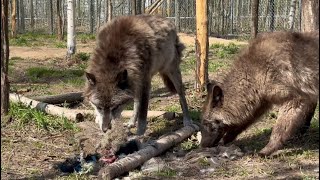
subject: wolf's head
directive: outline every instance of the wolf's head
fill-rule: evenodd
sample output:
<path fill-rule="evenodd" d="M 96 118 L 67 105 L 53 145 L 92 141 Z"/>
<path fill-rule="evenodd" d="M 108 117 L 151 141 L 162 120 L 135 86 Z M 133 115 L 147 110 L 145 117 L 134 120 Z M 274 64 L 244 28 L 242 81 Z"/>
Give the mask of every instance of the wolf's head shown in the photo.
<path fill-rule="evenodd" d="M 208 92 L 206 100 L 203 107 L 201 121 L 201 134 L 202 136 L 200 144 L 203 147 L 211 147 L 217 144 L 223 136 L 225 134 L 225 130 L 226 126 L 223 122 L 223 117 L 221 117 L 221 108 L 223 101 L 223 94 L 222 90 L 219 86 L 212 83 L 207 84 L 207 90 Z"/>
<path fill-rule="evenodd" d="M 98 73 L 94 74 L 94 72 L 86 72 L 86 79 L 87 79 L 85 92 L 84 94 L 87 99 L 94 108 L 96 114 L 96 118 L 95 122 L 98 123 L 102 131 L 105 132 L 111 128 L 111 121 L 120 117 L 124 105 L 132 99 L 132 93 L 128 79 L 128 74 L 127 70 L 124 70 L 112 76 L 107 77 Z"/>

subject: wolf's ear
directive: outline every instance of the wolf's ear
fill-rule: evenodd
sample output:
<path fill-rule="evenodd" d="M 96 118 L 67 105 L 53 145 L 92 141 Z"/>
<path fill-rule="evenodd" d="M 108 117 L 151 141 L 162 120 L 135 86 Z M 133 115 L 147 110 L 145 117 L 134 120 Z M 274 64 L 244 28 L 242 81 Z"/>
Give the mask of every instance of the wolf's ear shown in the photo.
<path fill-rule="evenodd" d="M 223 99 L 223 92 L 221 88 L 217 85 L 212 85 L 212 83 L 208 89 L 209 98 L 211 98 L 211 106 L 212 108 L 214 107 L 218 107 L 216 106 L 222 105 Z"/>
<path fill-rule="evenodd" d="M 90 85 L 92 85 L 92 86 L 96 84 L 96 79 L 94 75 L 90 73 L 86 72 L 85 73 L 86 77 Z"/>
<path fill-rule="evenodd" d="M 126 89 L 128 89 L 129 85 L 128 80 L 128 73 L 126 69 L 124 70 L 117 75 L 118 87 L 123 90 Z"/>

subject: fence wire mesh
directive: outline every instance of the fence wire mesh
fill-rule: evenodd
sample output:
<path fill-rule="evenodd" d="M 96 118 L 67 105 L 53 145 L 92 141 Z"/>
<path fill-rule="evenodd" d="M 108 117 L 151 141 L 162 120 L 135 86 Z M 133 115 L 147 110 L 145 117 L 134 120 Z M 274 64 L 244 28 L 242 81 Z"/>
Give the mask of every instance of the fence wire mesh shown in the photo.
<path fill-rule="evenodd" d="M 245 36 L 250 34 L 251 24 L 251 0 L 208 0 L 208 19 L 209 25 L 208 29 L 211 36 Z M 34 31 L 48 33 L 55 33 L 57 24 L 57 8 L 56 6 L 57 0 L 17 0 L 16 6 L 17 12 L 17 23 L 19 32 L 22 33 Z M 142 4 L 142 9 L 151 7 L 155 3 L 159 3 L 153 13 L 159 15 L 172 19 L 174 21 L 179 20 L 178 28 L 180 32 L 189 33 L 195 33 L 196 29 L 196 0 L 141 0 Z M 77 32 L 91 33 L 95 33 L 98 28 L 105 22 L 108 14 L 107 0 L 74 0 L 75 12 L 75 23 Z M 289 20 L 290 4 L 292 0 L 260 0 L 259 9 L 259 21 L 258 32 L 268 31 L 289 30 Z M 112 0 L 112 17 L 132 14 L 132 0 Z M 301 27 L 301 0 L 297 0 L 294 19 L 294 31 L 300 31 Z M 67 0 L 60 0 L 62 8 L 61 12 L 64 24 L 64 29 L 66 33 L 67 7 Z M 34 20 L 34 26 L 31 28 L 31 14 L 33 14 Z M 33 6 L 33 13 L 31 11 L 31 2 Z M 54 21 L 51 23 L 51 16 Z M 52 6 L 52 12 L 50 9 Z"/>

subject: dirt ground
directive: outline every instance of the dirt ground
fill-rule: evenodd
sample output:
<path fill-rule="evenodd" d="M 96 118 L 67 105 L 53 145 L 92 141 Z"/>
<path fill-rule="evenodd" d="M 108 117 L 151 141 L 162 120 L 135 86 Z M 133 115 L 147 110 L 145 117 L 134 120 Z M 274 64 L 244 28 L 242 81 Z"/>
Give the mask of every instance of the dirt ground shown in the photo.
<path fill-rule="evenodd" d="M 286 144 L 285 148 L 272 158 L 260 158 L 255 153 L 267 144 L 271 130 L 276 118 L 276 109 L 264 116 L 262 120 L 240 135 L 233 144 L 239 146 L 244 155 L 238 158 L 223 163 L 212 172 L 208 173 L 201 173 L 206 166 L 207 162 L 197 161 L 192 164 L 186 164 L 175 157 L 171 158 L 172 153 L 184 149 L 192 152 L 194 144 L 190 139 L 171 149 L 162 156 L 165 160 L 169 170 L 148 174 L 136 170 L 130 173 L 132 179 L 230 179 L 234 180 L 243 179 L 301 179 L 308 180 L 319 179 L 319 113 L 315 114 L 311 127 L 305 135 L 295 137 Z M 1 120 L 1 179 L 96 179 L 96 176 L 88 175 L 64 174 L 56 168 L 58 164 L 79 153 L 78 141 L 73 137 L 79 130 L 61 129 L 50 130 L 39 128 L 35 122 L 23 122 L 24 127 L 19 126 L 21 122 L 12 117 Z M 32 96 L 50 94 L 59 94 L 65 92 L 76 92 L 82 90 L 83 84 L 78 82 L 78 77 L 70 78 L 74 73 L 43 79 L 28 75 L 31 67 L 42 67 L 59 69 L 58 73 L 70 70 L 77 70 L 82 67 L 82 63 L 71 65 L 65 62 L 64 57 L 67 51 L 61 48 L 39 47 L 10 47 L 10 58 L 15 59 L 12 63 L 10 80 L 12 84 L 12 91 L 18 92 L 26 96 Z M 149 110 L 181 111 L 178 96 L 169 94 L 165 90 L 160 78 L 156 76 L 152 83 L 152 95 Z M 186 96 L 190 109 L 194 116 L 198 118 L 204 98 L 193 91 L 193 73 L 191 68 L 182 75 L 186 88 Z M 154 138 L 182 127 L 181 116 L 171 121 L 167 121 L 157 118 L 149 119 L 147 135 Z M 187 51 L 192 52 L 195 37 L 185 34 L 180 34 L 181 41 L 188 47 Z M 243 45 L 247 43 L 234 40 L 227 40 L 215 38 L 209 38 L 210 44 L 220 43 L 225 44 L 232 43 Z M 91 41 L 84 44 L 78 43 L 77 51 L 90 53 L 95 42 Z M 210 73 L 210 77 L 214 78 L 225 72 L 223 64 L 217 71 Z M 85 102 L 80 104 L 79 108 L 90 108 Z M 29 116 L 41 120 L 36 113 Z"/>

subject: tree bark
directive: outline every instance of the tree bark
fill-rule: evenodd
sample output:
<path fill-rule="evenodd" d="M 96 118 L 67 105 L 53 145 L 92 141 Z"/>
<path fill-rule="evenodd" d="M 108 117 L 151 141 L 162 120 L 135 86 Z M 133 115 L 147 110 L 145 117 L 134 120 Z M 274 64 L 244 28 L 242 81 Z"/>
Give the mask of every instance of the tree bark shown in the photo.
<path fill-rule="evenodd" d="M 19 0 L 19 4 L 20 16 L 20 22 L 19 31 L 20 33 L 24 33 L 25 31 L 25 11 L 24 2 L 23 0 Z"/>
<path fill-rule="evenodd" d="M 146 1 L 144 0 L 142 0 L 142 4 L 141 9 L 142 14 L 146 13 L 145 12 L 145 5 Z"/>
<path fill-rule="evenodd" d="M 84 115 L 81 111 L 77 110 L 72 110 L 45 103 L 30 99 L 20 95 L 10 93 L 10 100 L 13 102 L 17 103 L 21 103 L 25 105 L 25 106 L 29 106 L 36 109 L 52 115 L 65 117 L 70 120 L 77 122 L 79 122 L 83 121 L 85 116 Z"/>
<path fill-rule="evenodd" d="M 167 12 L 167 17 L 170 17 L 171 15 L 171 0 L 167 0 L 167 9 L 166 14 Z"/>
<path fill-rule="evenodd" d="M 275 16 L 275 12 L 274 8 L 275 10 L 275 5 L 274 0 L 270 0 L 270 14 L 271 18 L 270 23 L 269 31 L 273 32 L 274 30 L 274 26 Z"/>
<path fill-rule="evenodd" d="M 11 7 L 11 36 L 14 38 L 16 38 L 17 32 L 17 28 L 16 13 L 17 11 L 16 6 L 17 8 L 16 0 L 12 0 Z"/>
<path fill-rule="evenodd" d="M 74 53 L 75 55 L 76 48 L 75 33 L 74 16 L 74 7 L 73 0 L 68 0 L 67 3 L 68 6 L 67 15 L 68 20 L 67 21 L 68 30 L 67 37 L 67 59 L 69 59 L 71 58 Z"/>
<path fill-rule="evenodd" d="M 288 25 L 289 23 L 289 28 L 292 32 L 293 30 L 294 24 L 294 20 L 296 8 L 296 1 L 298 0 L 291 0 L 290 9 L 289 16 L 289 20 Z"/>
<path fill-rule="evenodd" d="M 100 179 L 105 179 L 110 180 L 119 176 L 124 173 L 134 169 L 153 157 L 157 156 L 164 152 L 168 149 L 175 145 L 180 143 L 187 138 L 199 130 L 199 128 L 196 124 L 191 126 L 187 126 L 180 129 L 172 133 L 164 135 L 159 139 L 155 141 L 152 145 L 148 145 L 142 149 L 119 160 L 111 164 L 100 169 L 98 177 Z"/>
<path fill-rule="evenodd" d="M 49 34 L 52 35 L 53 35 L 54 31 L 53 29 L 54 27 L 53 23 L 54 25 L 53 18 L 53 0 L 49 0 L 48 3 L 48 9 L 49 17 L 48 15 L 49 24 L 48 22 L 49 26 Z"/>
<path fill-rule="evenodd" d="M 91 34 L 93 33 L 94 19 L 94 12 L 93 1 L 91 0 L 89 0 L 88 5 L 89 3 L 89 30 Z"/>
<path fill-rule="evenodd" d="M 319 30 L 319 0 L 302 0 L 302 23 L 302 31 L 305 32 L 317 30 Z"/>
<path fill-rule="evenodd" d="M 252 18 L 251 23 L 251 37 L 254 38 L 257 36 L 258 30 L 258 23 L 259 11 L 258 13 L 259 9 L 259 0 L 253 0 L 252 3 L 251 10 L 252 8 L 251 13 Z"/>
<path fill-rule="evenodd" d="M 33 4 L 33 0 L 30 0 L 30 25 L 32 33 L 34 30 L 34 11 Z"/>
<path fill-rule="evenodd" d="M 54 104 L 71 103 L 78 101 L 83 101 L 83 93 L 81 92 L 76 92 L 72 93 L 69 93 L 57 95 L 44 96 L 36 97 L 34 97 L 30 98 L 32 99 L 43 102 L 44 103 Z"/>
<path fill-rule="evenodd" d="M 179 0 L 175 0 L 175 25 L 178 32 L 180 31 L 180 4 Z M 206 1 L 208 0 L 203 0 Z M 202 4 L 202 1 L 201 2 Z"/>
<path fill-rule="evenodd" d="M 112 5 L 112 0 L 108 0 L 108 21 L 111 21 L 112 19 L 113 8 Z"/>
<path fill-rule="evenodd" d="M 136 0 L 130 0 L 132 1 L 131 5 L 132 15 L 136 15 L 137 14 L 136 11 L 137 7 L 136 6 Z"/>
<path fill-rule="evenodd" d="M 196 72 L 196 88 L 197 92 L 203 91 L 204 90 L 208 80 L 208 48 L 209 44 L 208 39 L 208 14 L 207 16 L 208 7 L 207 0 L 197 0 L 196 3 L 196 27 L 197 25 L 196 34 L 196 57 L 197 61 Z"/>
<path fill-rule="evenodd" d="M 97 3 L 96 6 L 96 31 L 98 31 L 100 27 L 100 21 L 101 7 L 101 1 L 103 0 L 99 0 L 95 3 Z"/>
<path fill-rule="evenodd" d="M 137 5 L 136 10 L 136 14 L 142 14 L 142 0 L 137 0 L 136 4 L 137 3 L 136 7 Z"/>
<path fill-rule="evenodd" d="M 59 41 L 63 40 L 63 27 L 61 13 L 61 0 L 57 0 L 56 2 L 57 14 L 57 30 L 58 40 L 61 40 Z"/>
<path fill-rule="evenodd" d="M 7 115 L 9 110 L 9 92 L 10 86 L 8 78 L 8 74 L 9 54 L 9 48 L 8 27 L 8 0 L 1 0 L 1 116 L 3 115 Z"/>

